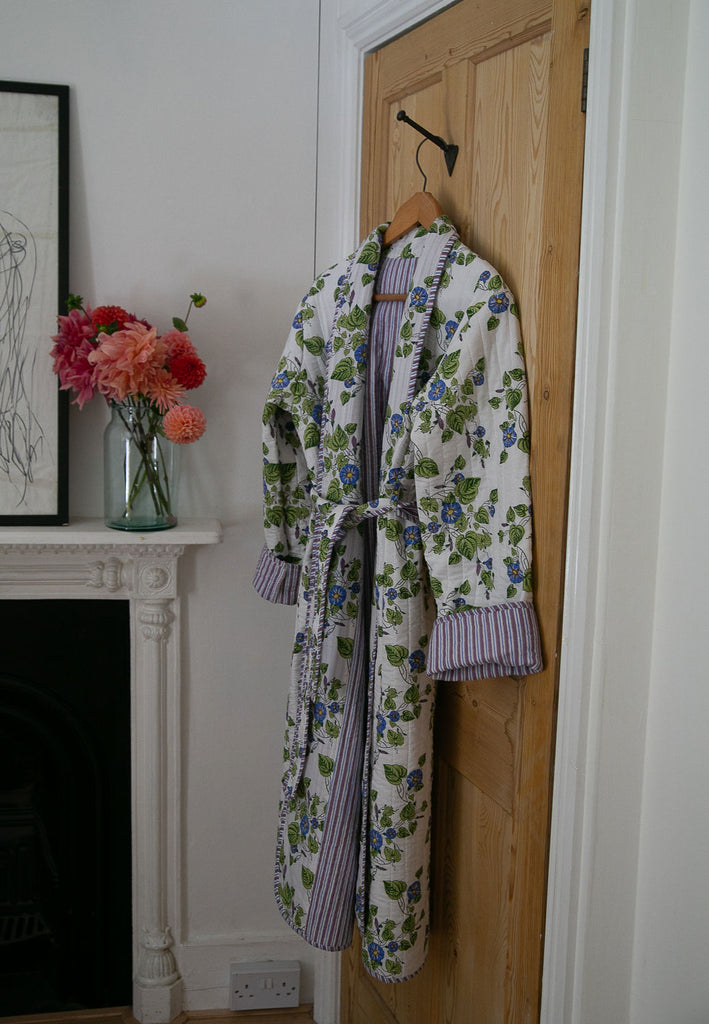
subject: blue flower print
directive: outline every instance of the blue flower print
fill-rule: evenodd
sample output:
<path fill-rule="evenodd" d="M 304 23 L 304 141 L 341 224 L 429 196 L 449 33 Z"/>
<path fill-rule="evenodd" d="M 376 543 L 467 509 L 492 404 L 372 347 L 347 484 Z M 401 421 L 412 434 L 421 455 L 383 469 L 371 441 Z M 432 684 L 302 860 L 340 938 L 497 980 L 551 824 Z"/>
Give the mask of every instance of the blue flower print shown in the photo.
<path fill-rule="evenodd" d="M 403 536 L 406 548 L 421 543 L 421 534 L 419 526 L 410 526 L 405 528 Z"/>
<path fill-rule="evenodd" d="M 355 386 L 355 378 L 351 377 L 344 381 L 344 386 L 349 389 Z"/>
<path fill-rule="evenodd" d="M 400 480 L 405 476 L 405 470 L 400 467 L 396 467 L 389 470 L 388 478 L 388 482 L 392 484 L 397 485 Z"/>
<path fill-rule="evenodd" d="M 301 632 L 298 632 L 295 639 L 297 643 L 301 644 L 305 642 L 306 636 L 305 638 L 305 633 Z"/>
<path fill-rule="evenodd" d="M 386 721 L 384 717 L 381 713 L 377 713 L 377 735 L 382 736 L 386 728 Z"/>
<path fill-rule="evenodd" d="M 475 386 L 481 386 L 484 382 L 484 375 L 482 372 L 476 371 L 473 375 L 472 379 Z"/>
<path fill-rule="evenodd" d="M 292 324 L 293 328 L 297 330 L 302 329 L 303 325 L 303 318 L 302 311 L 298 311 L 294 318 Z"/>
<path fill-rule="evenodd" d="M 397 836 L 397 830 L 393 827 L 388 827 L 385 833 L 386 837 L 391 840 L 395 839 Z"/>
<path fill-rule="evenodd" d="M 455 263 L 457 258 L 458 253 L 456 249 L 453 249 L 450 253 L 448 258 L 451 263 Z"/>
<path fill-rule="evenodd" d="M 428 397 L 433 400 L 438 400 L 442 398 L 446 390 L 446 384 L 441 380 L 436 380 L 431 386 L 428 393 Z"/>
<path fill-rule="evenodd" d="M 368 952 L 371 962 L 376 965 L 380 965 L 385 955 L 384 947 L 373 941 L 368 944 Z"/>
<path fill-rule="evenodd" d="M 419 310 L 425 308 L 428 298 L 428 292 L 422 287 L 416 287 L 411 291 L 410 302 L 411 306 Z"/>
<path fill-rule="evenodd" d="M 363 343 L 356 348 L 354 353 L 354 357 L 357 363 L 364 365 L 366 364 L 366 360 L 368 348 L 367 344 Z"/>
<path fill-rule="evenodd" d="M 317 722 L 321 724 L 325 721 L 327 711 L 326 707 L 324 703 L 320 701 L 315 703 L 313 711 L 314 717 Z"/>
<path fill-rule="evenodd" d="M 335 585 L 330 588 L 328 596 L 329 603 L 335 607 L 341 607 L 346 599 L 347 593 L 344 587 L 340 585 Z"/>
<path fill-rule="evenodd" d="M 464 598 L 460 597 L 456 597 L 453 602 L 453 606 L 457 609 L 465 606 L 466 602 Z"/>
<path fill-rule="evenodd" d="M 382 847 L 383 842 L 383 838 L 380 832 L 375 829 L 370 829 L 370 842 L 371 848 L 375 851 L 379 851 Z"/>
<path fill-rule="evenodd" d="M 400 717 L 400 713 L 396 710 L 390 711 L 388 716 L 389 720 L 393 723 L 399 721 Z"/>
<path fill-rule="evenodd" d="M 421 897 L 421 883 L 417 880 L 410 885 L 407 891 L 407 895 L 409 902 L 414 903 L 418 902 Z"/>
<path fill-rule="evenodd" d="M 316 423 L 320 423 L 322 418 L 323 408 L 322 404 L 316 404 L 312 410 L 312 418 Z"/>
<path fill-rule="evenodd" d="M 427 525 L 427 530 L 432 533 L 437 533 L 440 528 L 440 524 L 434 521 L 430 521 Z"/>
<path fill-rule="evenodd" d="M 458 483 L 464 479 L 464 475 L 461 473 L 456 473 L 453 478 L 453 483 L 457 484 Z"/>
<path fill-rule="evenodd" d="M 492 295 L 488 302 L 489 309 L 494 313 L 503 313 L 509 308 L 509 298 L 505 292 L 500 292 Z"/>
<path fill-rule="evenodd" d="M 389 600 L 394 600 L 398 597 L 398 592 L 395 588 L 391 587 L 386 591 L 386 595 Z"/>
<path fill-rule="evenodd" d="M 392 941 L 388 942 L 387 946 L 387 950 L 392 953 L 396 952 L 399 948 L 399 943 L 393 939 Z"/>
<path fill-rule="evenodd" d="M 423 775 L 422 770 L 417 768 L 411 771 L 407 776 L 407 785 L 409 790 L 414 790 L 416 791 L 422 788 L 423 782 Z"/>
<path fill-rule="evenodd" d="M 486 432 L 485 427 L 479 425 L 474 432 L 475 436 L 481 438 L 485 436 Z"/>
<path fill-rule="evenodd" d="M 457 321 L 453 320 L 449 320 L 445 325 L 445 329 L 446 339 L 449 340 L 453 337 L 457 329 L 458 325 Z"/>
<path fill-rule="evenodd" d="M 462 513 L 462 508 L 458 502 L 447 502 L 443 504 L 441 512 L 441 517 L 444 523 L 453 524 L 459 519 Z"/>
<path fill-rule="evenodd" d="M 286 372 L 282 371 L 276 375 L 272 382 L 272 389 L 283 389 L 287 388 L 290 382 L 289 378 Z"/>
<path fill-rule="evenodd" d="M 307 814 L 304 814 L 301 819 L 300 824 L 300 829 L 303 836 L 307 836 L 310 828 L 310 822 Z"/>
<path fill-rule="evenodd" d="M 425 656 L 422 650 L 418 649 L 410 654 L 408 659 L 412 671 L 415 672 L 423 670 L 425 663 Z"/>
<path fill-rule="evenodd" d="M 491 275 L 489 271 L 483 271 L 480 275 L 478 280 L 478 284 L 476 287 L 483 285 L 489 280 Z"/>
<path fill-rule="evenodd" d="M 399 414 L 394 414 L 391 418 L 391 431 L 392 435 L 396 436 L 400 434 L 402 430 L 403 422 L 403 417 Z"/>
<path fill-rule="evenodd" d="M 513 561 L 508 564 L 507 569 L 507 573 L 509 578 L 512 583 L 517 584 L 522 582 L 525 577 L 518 561 Z"/>
<path fill-rule="evenodd" d="M 356 582 L 351 585 L 350 589 L 353 594 L 355 594 L 359 593 L 361 588 L 359 583 L 357 582 Z"/>
<path fill-rule="evenodd" d="M 513 424 L 509 424 L 503 428 L 503 444 L 506 449 L 514 445 L 517 440 L 517 436 L 515 428 Z"/>
<path fill-rule="evenodd" d="M 339 475 L 342 483 L 352 485 L 356 484 L 360 475 L 358 467 L 352 464 L 346 464 L 340 471 Z"/>
<path fill-rule="evenodd" d="M 334 701 L 330 704 L 329 709 L 333 714 L 337 714 L 341 710 L 339 702 Z"/>

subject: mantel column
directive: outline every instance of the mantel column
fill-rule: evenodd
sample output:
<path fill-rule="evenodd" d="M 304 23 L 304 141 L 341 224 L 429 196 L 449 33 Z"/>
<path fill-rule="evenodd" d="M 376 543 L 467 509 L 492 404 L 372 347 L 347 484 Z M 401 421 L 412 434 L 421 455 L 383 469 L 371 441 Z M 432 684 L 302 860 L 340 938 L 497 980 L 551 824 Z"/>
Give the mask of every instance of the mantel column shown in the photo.
<path fill-rule="evenodd" d="M 173 951 L 173 937 L 169 915 L 168 879 L 171 837 L 168 830 L 173 818 L 167 794 L 175 789 L 169 783 L 177 737 L 173 736 L 167 710 L 178 706 L 179 669 L 177 658 L 179 620 L 176 586 L 177 557 L 164 553 L 138 560 L 136 567 L 136 595 L 131 601 L 131 619 L 133 662 L 133 769 L 134 927 L 137 946 L 133 993 L 133 1014 L 143 1024 L 169 1024 L 182 1010 L 182 982 Z"/>

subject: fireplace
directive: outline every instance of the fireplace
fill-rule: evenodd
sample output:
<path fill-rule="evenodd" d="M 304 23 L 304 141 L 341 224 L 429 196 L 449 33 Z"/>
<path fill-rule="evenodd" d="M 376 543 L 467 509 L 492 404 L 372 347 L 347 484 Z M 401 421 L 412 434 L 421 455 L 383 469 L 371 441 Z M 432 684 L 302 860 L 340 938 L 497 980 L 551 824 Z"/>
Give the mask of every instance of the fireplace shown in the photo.
<path fill-rule="evenodd" d="M 130 699 L 130 647 L 128 602 L 84 601 L 2 601 L 0 607 L 3 637 L 0 649 L 0 1016 L 128 1004 L 132 1001 Z"/>
<path fill-rule="evenodd" d="M 73 654 L 49 686 L 15 654 L 0 664 L 0 733 L 4 728 L 0 784 L 0 858 L 4 858 L 5 889 L 0 882 L 0 935 L 16 950 L 26 942 L 35 943 L 46 968 L 44 984 L 51 990 L 52 978 L 61 976 L 65 964 L 50 959 L 58 935 L 69 944 L 69 956 L 87 967 L 66 1000 L 92 999 L 90 975 L 109 980 L 117 996 L 125 989 L 126 970 L 132 977 L 132 1009 L 139 1022 L 168 1023 L 182 1011 L 182 985 L 173 931 L 179 916 L 176 896 L 179 871 L 180 785 L 180 609 L 177 580 L 178 561 L 187 546 L 219 542 L 220 526 L 215 520 L 187 520 L 174 529 L 153 534 L 135 534 L 109 530 L 94 519 L 65 526 L 0 528 L 0 599 L 16 607 L 12 614 L 28 624 L 31 645 L 53 649 L 63 645 L 42 630 L 62 604 L 77 608 L 76 602 L 114 602 L 116 607 L 105 615 L 110 635 L 129 633 L 129 697 L 115 713 L 129 722 L 130 754 L 110 752 L 130 779 L 130 800 L 112 810 L 126 822 L 111 837 L 116 840 L 115 859 L 107 869 L 107 851 L 88 844 L 78 865 L 69 866 L 48 774 L 70 795 L 63 813 L 71 817 L 85 812 L 87 824 L 106 811 L 99 783 L 103 768 L 95 762 L 82 713 L 72 713 L 68 684 L 62 689 L 61 672 L 71 672 Z M 104 869 L 120 874 L 120 837 L 131 836 L 129 896 L 122 903 L 95 910 L 105 918 L 97 925 L 90 908 L 78 926 L 66 903 L 82 903 L 73 882 L 82 873 L 95 893 L 105 884 Z M 108 947 L 97 950 L 90 931 L 98 926 L 112 933 Z M 72 753 L 60 769 L 59 747 L 67 740 Z M 77 614 L 69 608 L 67 626 L 59 628 L 59 637 Z M 121 654 L 106 654 L 111 662 L 120 662 Z"/>

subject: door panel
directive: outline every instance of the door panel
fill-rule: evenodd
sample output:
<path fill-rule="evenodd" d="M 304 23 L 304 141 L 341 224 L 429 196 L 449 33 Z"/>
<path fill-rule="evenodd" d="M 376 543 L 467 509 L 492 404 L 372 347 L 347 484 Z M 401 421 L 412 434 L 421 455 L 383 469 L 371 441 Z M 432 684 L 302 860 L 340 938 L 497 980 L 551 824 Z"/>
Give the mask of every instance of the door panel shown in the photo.
<path fill-rule="evenodd" d="M 461 148 L 454 172 L 449 178 L 441 151 L 428 141 L 419 155 L 431 191 L 458 227 L 465 242 L 494 264 L 510 285 L 520 306 L 530 384 L 534 513 L 535 601 L 542 628 L 545 671 L 529 678 L 439 684 L 436 735 L 432 934 L 428 964 L 414 979 L 394 986 L 373 982 L 360 967 L 358 939 L 343 960 L 342 1024 L 495 1024 L 538 1021 L 539 1010 L 550 803 L 561 621 L 571 415 L 584 123 L 580 105 L 583 51 L 588 39 L 588 6 L 580 0 L 463 0 L 369 56 L 365 64 L 361 217 L 361 235 L 386 219 L 423 183 L 414 159 L 422 136 L 395 118 L 398 109 Z"/>

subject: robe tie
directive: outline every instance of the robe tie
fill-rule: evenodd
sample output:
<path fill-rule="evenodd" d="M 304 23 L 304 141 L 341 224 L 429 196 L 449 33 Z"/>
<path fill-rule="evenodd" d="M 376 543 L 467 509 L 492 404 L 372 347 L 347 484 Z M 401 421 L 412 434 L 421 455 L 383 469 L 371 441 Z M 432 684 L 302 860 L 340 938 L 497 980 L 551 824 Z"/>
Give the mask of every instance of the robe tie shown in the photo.
<path fill-rule="evenodd" d="M 315 525 L 313 537 L 313 558 L 306 592 L 307 614 L 297 698 L 295 727 L 289 755 L 289 768 L 284 777 L 284 790 L 288 799 L 292 796 L 302 777 L 312 719 L 312 712 L 320 686 L 320 670 L 327 619 L 330 575 L 336 547 L 350 529 L 369 519 L 397 516 L 418 525 L 419 519 L 417 505 L 413 502 L 401 502 L 396 493 L 362 503 L 352 501 L 334 502 L 315 495 Z"/>

